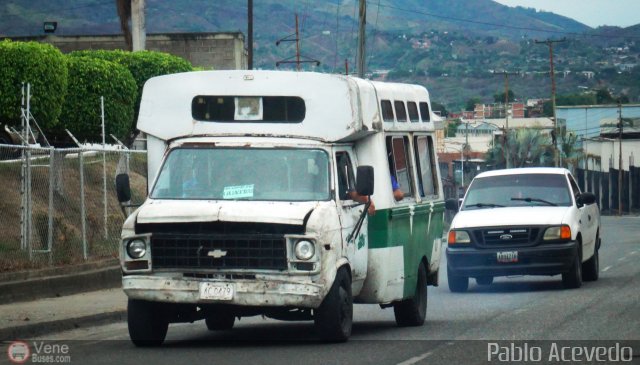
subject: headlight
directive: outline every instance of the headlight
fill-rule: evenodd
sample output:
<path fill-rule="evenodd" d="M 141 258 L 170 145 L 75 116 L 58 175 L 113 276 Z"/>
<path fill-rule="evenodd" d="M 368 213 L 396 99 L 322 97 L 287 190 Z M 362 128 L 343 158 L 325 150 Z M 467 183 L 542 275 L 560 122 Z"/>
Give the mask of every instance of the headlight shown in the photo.
<path fill-rule="evenodd" d="M 450 230 L 448 236 L 448 243 L 449 245 L 456 244 L 466 244 L 471 242 L 469 234 L 465 231 Z"/>
<path fill-rule="evenodd" d="M 552 240 L 571 240 L 571 228 L 567 225 L 563 225 L 561 226 L 556 226 L 547 228 L 544 233 L 543 240 L 547 241 Z"/>
<path fill-rule="evenodd" d="M 315 248 L 312 242 L 305 240 L 299 240 L 295 245 L 294 252 L 295 250 L 295 256 L 300 260 L 308 260 L 313 257 L 315 252 Z"/>
<path fill-rule="evenodd" d="M 146 251 L 146 242 L 140 239 L 135 239 L 128 242 L 126 247 L 127 253 L 131 258 L 135 259 L 139 259 L 143 257 L 145 255 Z"/>

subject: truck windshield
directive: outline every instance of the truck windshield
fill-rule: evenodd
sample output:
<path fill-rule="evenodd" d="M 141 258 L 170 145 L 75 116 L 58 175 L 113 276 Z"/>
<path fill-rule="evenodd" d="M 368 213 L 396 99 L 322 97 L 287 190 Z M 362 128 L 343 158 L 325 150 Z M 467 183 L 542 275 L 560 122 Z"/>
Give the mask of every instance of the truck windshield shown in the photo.
<path fill-rule="evenodd" d="M 570 206 L 572 202 L 566 176 L 558 174 L 518 174 L 516 175 L 488 176 L 474 179 L 468 191 L 464 201 L 463 210 L 492 208 L 497 207 L 538 206 Z"/>
<path fill-rule="evenodd" d="M 330 199 L 329 172 L 328 154 L 324 150 L 314 149 L 209 148 L 196 147 L 174 149 L 170 152 L 162 167 L 155 185 L 150 196 L 155 199 L 222 200 L 288 201 L 313 201 Z"/>

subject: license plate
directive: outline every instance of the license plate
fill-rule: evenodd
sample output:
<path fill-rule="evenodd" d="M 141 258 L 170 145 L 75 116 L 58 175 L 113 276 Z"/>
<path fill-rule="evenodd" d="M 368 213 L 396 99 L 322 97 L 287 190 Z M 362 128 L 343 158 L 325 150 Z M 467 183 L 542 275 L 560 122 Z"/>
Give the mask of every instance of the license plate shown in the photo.
<path fill-rule="evenodd" d="M 234 293 L 234 288 L 232 284 L 226 283 L 211 283 L 205 282 L 200 284 L 199 289 L 200 295 L 200 299 L 209 300 L 232 300 Z"/>
<path fill-rule="evenodd" d="M 497 262 L 502 263 L 514 263 L 518 262 L 518 252 L 516 251 L 506 251 L 502 252 L 497 252 Z"/>

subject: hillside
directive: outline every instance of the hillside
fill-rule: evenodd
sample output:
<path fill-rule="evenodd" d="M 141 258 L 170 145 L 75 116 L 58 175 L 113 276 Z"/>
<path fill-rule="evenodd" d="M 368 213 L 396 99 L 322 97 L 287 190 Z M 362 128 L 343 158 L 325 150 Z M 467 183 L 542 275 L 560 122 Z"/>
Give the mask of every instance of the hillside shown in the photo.
<path fill-rule="evenodd" d="M 515 79 L 513 86 L 517 97 L 548 97 L 550 90 L 548 78 L 548 47 L 534 43 L 535 39 L 568 39 L 556 47 L 557 70 L 564 73 L 558 83 L 559 93 L 573 93 L 590 88 L 609 87 L 617 93 L 627 93 L 631 100 L 640 100 L 637 88 L 623 77 L 624 85 L 616 81 L 619 72 L 638 61 L 639 47 L 634 44 L 640 39 L 640 25 L 628 28 L 604 27 L 593 29 L 572 19 L 555 14 L 522 7 L 511 8 L 489 0 L 381 0 L 368 2 L 367 33 L 367 68 L 375 77 L 423 83 L 430 88 L 435 99 L 453 109 L 460 108 L 469 97 L 479 97 L 488 103 L 502 88 L 502 78 L 493 76 L 491 71 L 518 71 L 523 73 L 522 83 Z M 302 55 L 321 62 L 318 70 L 324 72 L 345 72 L 345 59 L 354 70 L 357 35 L 357 0 L 324 1 L 263 0 L 254 2 L 254 64 L 256 68 L 274 69 L 277 61 L 295 56 L 294 43 L 282 43 L 276 47 L 276 41 L 294 33 L 295 14 L 299 15 Z M 8 0 L 0 4 L 0 16 L 3 20 L 0 33 L 9 36 L 42 34 L 42 21 L 59 21 L 57 35 L 121 33 L 114 0 L 70 0 L 59 6 L 47 0 L 18 1 Z M 197 32 L 246 31 L 246 2 L 237 0 L 177 0 L 171 1 L 147 0 L 146 23 L 148 33 L 171 32 Z M 583 71 L 596 73 L 594 78 L 584 78 L 580 76 Z M 628 47 L 621 53 L 610 49 Z"/>

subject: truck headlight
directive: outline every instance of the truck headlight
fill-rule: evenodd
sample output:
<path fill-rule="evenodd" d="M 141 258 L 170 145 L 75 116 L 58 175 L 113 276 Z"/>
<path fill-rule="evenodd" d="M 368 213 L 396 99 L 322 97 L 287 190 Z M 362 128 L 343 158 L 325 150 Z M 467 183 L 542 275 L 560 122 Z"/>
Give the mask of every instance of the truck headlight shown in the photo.
<path fill-rule="evenodd" d="M 307 240 L 301 240 L 296 243 L 294 249 L 296 258 L 300 260 L 309 260 L 314 256 L 315 252 L 315 248 L 313 243 Z"/>
<path fill-rule="evenodd" d="M 571 228 L 567 225 L 563 225 L 561 226 L 555 226 L 547 228 L 544 233 L 543 239 L 544 241 L 557 240 L 571 240 Z"/>
<path fill-rule="evenodd" d="M 140 239 L 133 239 L 127 243 L 126 249 L 127 253 L 130 257 L 134 259 L 138 259 L 142 258 L 145 254 L 147 249 L 145 241 Z"/>
<path fill-rule="evenodd" d="M 471 242 L 470 236 L 469 235 L 467 231 L 450 230 L 448 236 L 448 243 L 449 245 L 458 244 L 467 244 Z"/>

